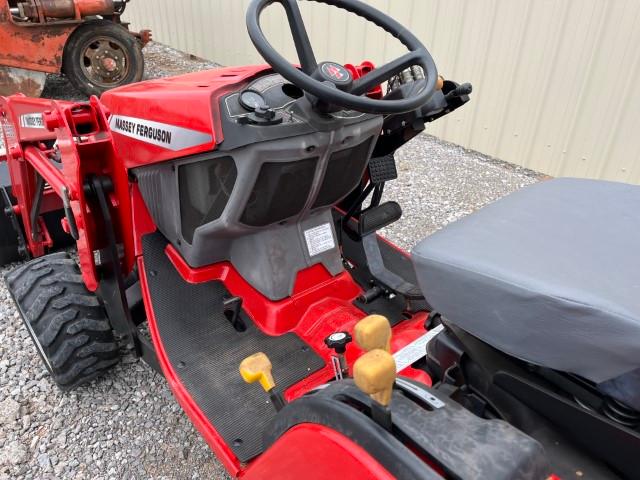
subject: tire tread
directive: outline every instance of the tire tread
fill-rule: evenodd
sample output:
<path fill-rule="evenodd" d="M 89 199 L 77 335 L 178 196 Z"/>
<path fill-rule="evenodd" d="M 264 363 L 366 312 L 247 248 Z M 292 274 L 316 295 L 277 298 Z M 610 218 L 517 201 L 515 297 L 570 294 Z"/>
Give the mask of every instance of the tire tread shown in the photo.
<path fill-rule="evenodd" d="M 65 252 L 41 257 L 17 268 L 5 276 L 5 281 L 23 316 L 23 321 L 28 323 L 49 363 L 47 367 L 58 386 L 64 390 L 69 390 L 86 383 L 102 374 L 119 362 L 119 348 L 102 304 L 96 295 L 87 290 L 76 262 Z"/>

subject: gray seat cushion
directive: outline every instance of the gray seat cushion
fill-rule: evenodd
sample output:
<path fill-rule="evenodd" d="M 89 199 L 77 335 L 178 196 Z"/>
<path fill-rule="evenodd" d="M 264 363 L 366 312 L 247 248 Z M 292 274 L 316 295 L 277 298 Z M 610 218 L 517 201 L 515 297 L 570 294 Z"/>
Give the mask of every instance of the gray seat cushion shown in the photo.
<path fill-rule="evenodd" d="M 537 184 L 519 191 L 449 226 L 421 242 L 413 251 L 413 259 L 420 285 L 429 303 L 450 321 L 501 351 L 535 364 L 580 375 L 598 384 L 640 368 L 640 187 L 610 182 L 573 179 L 558 179 Z"/>

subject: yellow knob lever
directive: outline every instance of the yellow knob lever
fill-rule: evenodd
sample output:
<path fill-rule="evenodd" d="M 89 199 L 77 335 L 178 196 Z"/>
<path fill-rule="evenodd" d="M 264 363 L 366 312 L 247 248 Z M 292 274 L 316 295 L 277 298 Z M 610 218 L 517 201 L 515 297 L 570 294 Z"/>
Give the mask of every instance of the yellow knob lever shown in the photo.
<path fill-rule="evenodd" d="M 244 359 L 241 363 L 239 369 L 241 375 L 244 381 L 251 384 L 252 383 L 259 382 L 265 392 L 270 392 L 275 386 L 275 382 L 272 375 L 272 365 L 266 354 L 259 352 Z"/>
<path fill-rule="evenodd" d="M 384 350 L 374 349 L 361 356 L 355 363 L 353 369 L 353 377 L 356 384 L 360 390 L 367 394 L 374 400 L 386 407 L 390 404 L 396 375 L 396 366 L 395 361 L 392 355 Z"/>
<path fill-rule="evenodd" d="M 370 351 L 376 349 L 380 349 L 390 353 L 391 349 L 391 327 L 387 318 L 381 315 L 371 315 L 356 323 L 354 330 L 354 335 L 356 342 L 360 348 L 366 351 Z"/>

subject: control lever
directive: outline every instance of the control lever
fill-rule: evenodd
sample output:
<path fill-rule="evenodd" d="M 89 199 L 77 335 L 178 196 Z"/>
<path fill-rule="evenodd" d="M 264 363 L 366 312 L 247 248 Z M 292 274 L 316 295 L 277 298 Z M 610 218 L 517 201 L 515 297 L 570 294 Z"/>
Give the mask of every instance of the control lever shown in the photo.
<path fill-rule="evenodd" d="M 345 355 L 347 345 L 352 341 L 351 335 L 347 332 L 337 332 L 326 337 L 324 341 L 328 348 L 333 349 L 336 355 L 331 357 L 336 380 L 341 380 L 349 374 L 349 370 Z"/>
<path fill-rule="evenodd" d="M 239 368 L 240 374 L 245 382 L 249 384 L 259 382 L 261 386 L 269 395 L 271 401 L 277 412 L 285 406 L 285 402 L 283 396 L 274 389 L 276 385 L 272 373 L 272 364 L 265 353 L 259 352 L 244 359 L 241 363 Z"/>
<path fill-rule="evenodd" d="M 366 352 L 378 349 L 390 353 L 391 349 L 391 326 L 388 319 L 381 315 L 370 315 L 361 320 L 355 325 L 354 332 L 355 340 L 359 347 Z"/>
<path fill-rule="evenodd" d="M 465 83 L 458 86 L 453 90 L 446 94 L 445 99 L 448 101 L 454 98 L 458 98 L 466 95 L 470 95 L 473 90 L 472 84 L 468 83 Z"/>
<path fill-rule="evenodd" d="M 242 318 L 241 314 L 242 310 L 242 297 L 233 297 L 227 298 L 223 300 L 223 311 L 225 316 L 230 322 L 236 331 L 243 332 L 247 330 L 246 324 Z"/>
<path fill-rule="evenodd" d="M 390 431 L 392 427 L 392 422 L 391 413 L 389 406 L 391 402 L 394 384 L 396 377 L 396 366 L 394 358 L 389 352 L 379 349 L 374 349 L 364 354 L 355 362 L 353 370 L 353 375 L 356 386 L 364 393 L 370 396 L 373 401 L 371 407 L 372 419 L 384 428 Z"/>

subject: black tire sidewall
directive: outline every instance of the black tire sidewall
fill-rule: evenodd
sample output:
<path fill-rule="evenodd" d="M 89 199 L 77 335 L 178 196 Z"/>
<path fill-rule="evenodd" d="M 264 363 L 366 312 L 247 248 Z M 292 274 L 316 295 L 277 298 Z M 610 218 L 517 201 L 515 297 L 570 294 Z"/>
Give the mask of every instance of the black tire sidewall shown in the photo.
<path fill-rule="evenodd" d="M 113 37 L 125 47 L 125 51 L 129 65 L 129 70 L 124 78 L 110 89 L 119 86 L 141 81 L 144 71 L 144 59 L 140 45 L 136 38 L 123 26 L 107 20 L 97 20 L 83 23 L 72 33 L 65 46 L 63 60 L 63 72 L 76 88 L 89 96 L 94 95 L 99 96 L 108 89 L 93 84 L 85 74 L 80 64 L 80 50 L 92 37 L 99 36 Z"/>
<path fill-rule="evenodd" d="M 24 325 L 30 337 L 43 364 L 50 375 L 55 378 L 55 373 L 52 368 L 49 360 L 46 353 L 33 329 L 33 327 L 23 314 L 20 314 L 21 318 Z"/>

